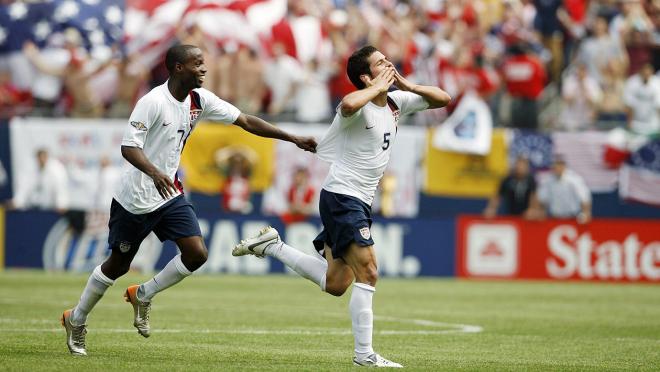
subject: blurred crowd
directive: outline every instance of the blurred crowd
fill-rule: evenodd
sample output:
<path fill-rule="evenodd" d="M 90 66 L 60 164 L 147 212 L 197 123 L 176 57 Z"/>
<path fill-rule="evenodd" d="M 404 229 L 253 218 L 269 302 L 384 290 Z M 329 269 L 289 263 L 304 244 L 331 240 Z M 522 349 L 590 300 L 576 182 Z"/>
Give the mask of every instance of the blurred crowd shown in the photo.
<path fill-rule="evenodd" d="M 660 128 L 658 113 L 660 105 L 660 0 L 338 0 L 289 0 L 286 17 L 257 44 L 248 45 L 236 40 L 220 40 L 210 37 L 196 22 L 182 22 L 176 31 L 175 42 L 194 44 L 204 49 L 208 71 L 205 87 L 246 112 L 268 114 L 274 121 L 321 122 L 330 118 L 339 99 L 354 89 L 345 73 L 345 64 L 352 51 L 361 45 L 372 44 L 382 51 L 406 77 L 413 81 L 439 85 L 454 98 L 454 106 L 467 91 L 477 92 L 491 107 L 495 126 L 555 130 L 603 129 L 628 123 L 634 131 L 645 134 L 657 132 Z M 81 30 L 69 29 L 50 38 L 49 46 L 41 49 L 29 42 L 24 45 L 23 55 L 38 76 L 37 82 L 27 87 L 13 80 L 11 67 L 0 65 L 0 109 L 2 116 L 23 115 L 126 118 L 140 95 L 167 79 L 163 63 L 145 64 L 138 53 L 126 56 L 121 45 L 115 47 L 111 56 L 95 57 L 83 47 Z M 452 112 L 450 108 L 420 115 L 412 119 L 416 125 L 433 125 Z M 294 38 L 291 31 L 293 25 L 320 24 L 320 37 Z"/>

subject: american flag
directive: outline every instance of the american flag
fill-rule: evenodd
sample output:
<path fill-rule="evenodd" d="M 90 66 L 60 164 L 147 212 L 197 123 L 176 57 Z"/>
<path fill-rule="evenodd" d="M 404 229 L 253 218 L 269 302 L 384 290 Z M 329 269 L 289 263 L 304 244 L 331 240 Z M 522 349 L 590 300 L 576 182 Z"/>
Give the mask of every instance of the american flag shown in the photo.
<path fill-rule="evenodd" d="M 587 185 L 592 192 L 598 193 L 616 191 L 618 184 L 618 170 L 609 168 L 605 162 L 604 157 L 606 146 L 608 142 L 608 132 L 603 132 L 590 131 L 586 132 L 561 132 L 553 134 L 554 152 L 561 155 L 565 158 L 568 167 L 575 171 L 584 178 Z"/>
<path fill-rule="evenodd" d="M 621 168 L 620 177 L 620 186 L 619 191 L 622 198 L 653 205 L 660 206 L 660 140 L 656 139 L 648 143 L 632 154 L 627 163 Z"/>
<path fill-rule="evenodd" d="M 517 157 L 522 156 L 528 159 L 533 170 L 545 170 L 551 167 L 553 152 L 553 143 L 552 139 L 549 135 L 530 130 L 520 130 L 518 129 L 513 131 L 512 139 L 509 148 L 509 163 L 512 164 Z"/>
<path fill-rule="evenodd" d="M 21 50 L 25 41 L 31 41 L 42 47 L 47 43 L 49 37 L 68 28 L 74 28 L 81 32 L 84 46 L 88 49 L 99 48 L 106 48 L 121 41 L 123 37 L 124 9 L 125 2 L 121 0 L 54 0 L 50 1 L 14 2 L 0 6 L 0 54 L 5 54 Z"/>
<path fill-rule="evenodd" d="M 249 46 L 256 49 L 265 48 L 275 40 L 284 42 L 289 53 L 304 62 L 327 52 L 328 43 L 318 18 L 301 16 L 287 18 L 287 0 L 48 0 L 24 2 L 1 2 L 0 9 L 0 55 L 20 51 L 25 41 L 32 41 L 41 47 L 46 45 L 50 36 L 69 27 L 79 30 L 83 37 L 84 45 L 88 50 L 108 48 L 119 42 L 128 54 L 139 53 L 146 65 L 152 65 L 162 57 L 162 53 L 177 40 L 177 32 L 182 28 L 197 26 L 208 40 L 219 45 L 230 43 Z"/>

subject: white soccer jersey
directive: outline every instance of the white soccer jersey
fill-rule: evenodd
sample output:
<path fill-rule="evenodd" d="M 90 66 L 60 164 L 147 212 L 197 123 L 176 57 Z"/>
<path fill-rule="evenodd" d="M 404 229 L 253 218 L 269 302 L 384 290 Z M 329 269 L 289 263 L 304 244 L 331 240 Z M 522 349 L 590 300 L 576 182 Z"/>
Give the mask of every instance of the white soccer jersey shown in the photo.
<path fill-rule="evenodd" d="M 227 123 L 234 123 L 240 114 L 239 109 L 229 103 L 222 100 L 210 91 L 202 88 L 193 90 L 182 103 L 171 95 L 166 83 L 153 89 L 139 100 L 131 115 L 122 140 L 122 146 L 126 146 L 142 148 L 149 161 L 173 180 L 179 189 L 177 195 L 181 194 L 182 190 L 180 183 L 175 177 L 180 161 L 181 154 L 187 139 L 198 122 L 205 120 Z M 114 198 L 128 211 L 134 214 L 144 214 L 154 211 L 166 202 L 159 193 L 150 177 L 127 162 L 124 168 L 121 181 Z"/>
<path fill-rule="evenodd" d="M 399 116 L 423 110 L 428 108 L 428 103 L 419 95 L 404 91 L 394 91 L 387 94 L 392 99 L 398 108 L 393 107 L 389 103 L 383 107 L 379 107 L 372 102 L 368 103 L 350 117 L 343 117 L 339 107 L 330 128 L 318 144 L 317 153 L 321 159 L 332 162 L 329 172 L 322 187 L 326 190 L 331 192 L 353 196 L 371 205 L 379 182 L 386 169 L 397 132 L 397 124 Z"/>

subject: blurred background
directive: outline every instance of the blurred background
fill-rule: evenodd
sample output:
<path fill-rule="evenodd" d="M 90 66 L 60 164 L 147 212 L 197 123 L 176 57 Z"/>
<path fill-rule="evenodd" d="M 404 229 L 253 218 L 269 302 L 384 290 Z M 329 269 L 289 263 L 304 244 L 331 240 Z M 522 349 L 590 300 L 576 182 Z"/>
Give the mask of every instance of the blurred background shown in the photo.
<path fill-rule="evenodd" d="M 0 266 L 91 271 L 106 255 L 109 204 L 124 162 L 119 151 L 123 130 L 136 100 L 168 78 L 163 62 L 164 51 L 178 42 L 202 47 L 208 71 L 204 87 L 248 113 L 256 114 L 289 131 L 320 138 L 329 125 L 339 100 L 354 89 L 345 74 L 346 60 L 355 49 L 370 43 L 382 51 L 411 82 L 440 86 L 454 98 L 450 106 L 402 119 L 388 170 L 382 179 L 373 208 L 377 215 L 373 229 L 381 273 L 387 276 L 443 276 L 646 281 L 660 282 L 660 1 L 654 0 L 319 0 L 125 0 L 57 0 L 49 1 L 0 1 L 0 202 Z M 289 244 L 309 251 L 320 226 L 316 200 L 329 165 L 289 144 L 256 137 L 227 124 L 201 124 L 186 145 L 179 175 L 198 214 L 210 253 L 203 271 L 260 274 L 285 271 L 278 262 L 231 258 L 232 245 L 267 224 L 277 227 Z M 152 236 L 145 241 L 133 267 L 148 272 L 163 266 L 176 252 Z"/>

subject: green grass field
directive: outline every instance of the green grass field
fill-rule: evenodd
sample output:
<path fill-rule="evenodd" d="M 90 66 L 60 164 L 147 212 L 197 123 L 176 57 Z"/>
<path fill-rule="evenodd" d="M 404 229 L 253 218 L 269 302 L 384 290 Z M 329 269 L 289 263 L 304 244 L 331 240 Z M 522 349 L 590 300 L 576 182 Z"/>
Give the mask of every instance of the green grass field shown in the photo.
<path fill-rule="evenodd" d="M 88 357 L 71 357 L 66 347 L 64 330 L 58 325 L 62 310 L 75 305 L 88 275 L 50 274 L 31 271 L 0 271 L 0 370 L 123 370 L 285 370 L 355 370 L 351 363 L 353 342 L 347 306 L 350 293 L 339 299 L 322 293 L 310 283 L 296 277 L 282 276 L 194 276 L 155 298 L 152 314 L 152 336 L 145 340 L 132 328 L 132 308 L 121 298 L 125 287 L 146 278 L 132 274 L 120 279 L 106 294 L 88 320 L 89 333 L 87 337 Z M 660 286 L 574 283 L 524 282 L 482 282 L 428 279 L 405 280 L 381 279 L 374 299 L 375 315 L 374 345 L 377 351 L 413 370 L 542 370 L 547 371 L 570 370 L 660 370 Z"/>

